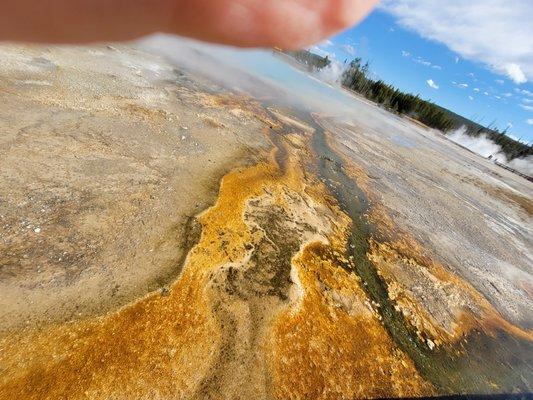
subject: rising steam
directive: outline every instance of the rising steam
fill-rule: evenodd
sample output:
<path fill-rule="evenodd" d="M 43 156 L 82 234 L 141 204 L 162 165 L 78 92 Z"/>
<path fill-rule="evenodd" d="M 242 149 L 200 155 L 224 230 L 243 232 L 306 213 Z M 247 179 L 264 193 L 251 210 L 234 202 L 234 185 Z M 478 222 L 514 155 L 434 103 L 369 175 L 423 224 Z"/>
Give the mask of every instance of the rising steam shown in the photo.
<path fill-rule="evenodd" d="M 329 84 L 339 86 L 341 83 L 342 75 L 345 69 L 344 65 L 340 61 L 333 60 L 330 64 L 320 70 L 316 73 L 317 77 L 323 81 Z"/>
<path fill-rule="evenodd" d="M 510 160 L 507 159 L 500 146 L 489 139 L 486 135 L 482 134 L 476 137 L 468 135 L 466 127 L 462 125 L 462 127 L 450 133 L 447 137 L 456 143 L 470 150 L 475 153 L 487 158 L 492 155 L 492 159 L 506 164 L 511 167 L 527 175 L 533 176 L 533 156 L 529 156 L 525 158 L 517 158 Z"/>

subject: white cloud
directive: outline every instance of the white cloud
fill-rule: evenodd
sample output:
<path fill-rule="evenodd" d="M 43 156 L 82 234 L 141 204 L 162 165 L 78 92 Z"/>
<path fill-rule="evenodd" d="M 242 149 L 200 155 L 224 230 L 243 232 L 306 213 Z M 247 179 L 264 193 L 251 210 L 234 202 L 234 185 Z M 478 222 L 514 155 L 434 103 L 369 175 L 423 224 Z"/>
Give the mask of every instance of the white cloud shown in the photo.
<path fill-rule="evenodd" d="M 470 101 L 474 100 L 474 97 L 470 96 L 468 96 L 469 100 L 472 100 Z"/>
<path fill-rule="evenodd" d="M 533 25 L 530 20 L 533 13 L 533 0 L 514 0 L 511 5 L 508 0 L 449 0 L 445 2 L 438 0 L 382 0 L 380 8 L 397 17 L 400 25 L 416 32 L 424 37 L 444 44 L 463 58 L 481 62 L 493 71 L 507 76 L 518 84 L 533 79 L 533 51 L 531 51 L 531 39 L 533 35 Z"/>
<path fill-rule="evenodd" d="M 504 80 L 500 79 L 496 79 L 495 82 L 501 85 L 502 85 L 504 84 Z"/>
<path fill-rule="evenodd" d="M 519 104 L 519 106 L 523 109 L 527 111 L 533 111 L 533 106 L 529 106 L 524 104 Z"/>
<path fill-rule="evenodd" d="M 512 94 L 508 92 L 502 94 L 504 95 L 502 96 L 507 97 L 512 97 Z"/>
<path fill-rule="evenodd" d="M 486 91 L 482 93 L 486 96 L 489 96 L 489 93 Z"/>
<path fill-rule="evenodd" d="M 322 42 L 318 45 L 320 45 L 324 47 L 328 47 L 333 45 L 333 42 L 330 40 L 326 40 Z"/>
<path fill-rule="evenodd" d="M 347 44 L 345 44 L 341 46 L 343 50 L 347 53 L 351 55 L 355 55 L 355 50 L 354 46 Z"/>
<path fill-rule="evenodd" d="M 456 56 L 455 59 L 455 60 L 456 65 L 459 61 L 459 57 Z"/>
<path fill-rule="evenodd" d="M 428 79 L 426 82 L 428 85 L 429 86 L 434 89 L 439 89 L 439 87 L 432 79 Z"/>
<path fill-rule="evenodd" d="M 533 119 L 528 119 L 524 122 L 526 122 L 526 124 L 531 125 L 533 125 Z"/>
<path fill-rule="evenodd" d="M 522 102 L 530 104 L 533 103 L 533 99 L 525 98 L 524 99 L 523 97 Z"/>
<path fill-rule="evenodd" d="M 415 58 L 417 59 L 413 59 L 414 62 L 421 64 L 425 66 L 430 66 L 432 65 L 431 62 L 425 60 L 419 57 Z"/>
<path fill-rule="evenodd" d="M 481 90 L 478 88 L 474 88 L 473 90 L 474 92 L 478 92 Z"/>
<path fill-rule="evenodd" d="M 508 77 L 516 83 L 519 84 L 527 82 L 526 76 L 519 65 L 514 63 L 508 63 L 501 67 Z"/>
<path fill-rule="evenodd" d="M 328 51 L 323 49 L 318 46 L 313 46 L 310 50 L 314 53 L 319 55 L 323 57 L 327 57 L 330 59 L 334 59 L 336 58 L 335 53 L 331 52 Z"/>
<path fill-rule="evenodd" d="M 433 65 L 430 67 L 438 70 L 442 70 L 442 67 L 438 65 Z"/>
<path fill-rule="evenodd" d="M 401 54 L 403 57 L 409 57 L 410 55 L 411 54 L 407 51 L 403 50 L 402 49 Z"/>

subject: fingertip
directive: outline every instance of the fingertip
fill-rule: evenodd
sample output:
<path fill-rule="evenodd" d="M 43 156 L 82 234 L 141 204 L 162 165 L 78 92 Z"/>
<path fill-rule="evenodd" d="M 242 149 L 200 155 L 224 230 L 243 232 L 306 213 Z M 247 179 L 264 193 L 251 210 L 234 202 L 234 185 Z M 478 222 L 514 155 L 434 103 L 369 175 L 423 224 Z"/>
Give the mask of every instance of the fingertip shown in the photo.
<path fill-rule="evenodd" d="M 354 25 L 365 17 L 372 9 L 379 0 L 337 0 L 335 6 L 330 8 L 332 12 L 331 24 L 334 29 L 341 30 Z"/>

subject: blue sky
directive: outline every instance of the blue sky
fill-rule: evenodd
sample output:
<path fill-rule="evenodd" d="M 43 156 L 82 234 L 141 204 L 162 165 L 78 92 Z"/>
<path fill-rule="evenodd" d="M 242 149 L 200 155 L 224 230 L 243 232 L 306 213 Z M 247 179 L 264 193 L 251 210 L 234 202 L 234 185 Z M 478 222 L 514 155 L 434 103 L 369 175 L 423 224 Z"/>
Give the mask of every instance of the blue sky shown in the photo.
<path fill-rule="evenodd" d="M 311 50 L 323 54 L 329 54 L 341 63 L 358 56 L 371 63 L 371 71 L 375 76 L 405 91 L 420 95 L 464 116 L 487 125 L 496 120 L 496 126 L 501 129 L 509 126 L 509 135 L 533 144 L 533 88 L 529 55 L 524 53 L 533 52 L 533 34 L 527 26 L 520 33 L 526 37 L 511 50 L 505 44 L 507 35 L 510 40 L 520 21 L 510 19 L 507 26 L 499 25 L 501 32 L 494 33 L 495 37 L 487 35 L 469 40 L 464 38 L 483 31 L 486 27 L 481 26 L 473 32 L 465 32 L 463 38 L 457 33 L 462 29 L 451 21 L 449 34 L 445 22 L 436 34 L 430 20 L 428 26 L 420 28 L 416 18 L 425 18 L 422 10 L 420 15 L 413 17 L 409 14 L 409 4 L 398 11 L 386 4 L 408 3 L 412 0 L 391 0 L 376 10 L 357 26 L 336 36 Z M 480 41 L 492 39 L 494 44 L 489 44 L 486 50 L 480 50 Z M 465 30 L 472 29 L 467 19 L 464 23 Z M 481 21 L 483 9 L 479 17 Z"/>

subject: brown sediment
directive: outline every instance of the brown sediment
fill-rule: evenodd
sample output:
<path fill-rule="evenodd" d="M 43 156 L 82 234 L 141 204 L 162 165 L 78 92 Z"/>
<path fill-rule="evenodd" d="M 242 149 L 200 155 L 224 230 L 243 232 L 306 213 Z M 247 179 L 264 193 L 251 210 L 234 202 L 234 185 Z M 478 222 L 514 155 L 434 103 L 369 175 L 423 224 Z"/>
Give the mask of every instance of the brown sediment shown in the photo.
<path fill-rule="evenodd" d="M 516 203 L 529 217 L 533 216 L 533 202 L 531 199 L 516 193 L 511 192 L 510 190 L 506 190 L 492 187 L 485 185 L 484 189 L 488 194 L 492 196 L 496 196 L 502 198 L 506 201 L 510 201 Z"/>
<path fill-rule="evenodd" d="M 533 216 L 533 200 L 515 191 L 505 188 L 488 185 L 487 183 L 479 179 L 460 175 L 449 171 L 445 171 L 449 174 L 453 175 L 463 182 L 471 183 L 482 190 L 490 196 L 498 198 L 506 203 L 510 202 L 513 203 L 525 212 L 529 217 Z"/>
<path fill-rule="evenodd" d="M 245 114 L 254 118 L 265 119 L 267 114 L 259 102 L 244 95 L 230 95 L 218 93 L 216 94 L 194 91 L 190 91 L 189 94 L 197 99 L 198 103 L 208 108 L 218 108 L 223 107 L 231 113 L 242 115 Z M 275 123 L 273 120 L 269 122 Z"/>
<path fill-rule="evenodd" d="M 382 397 L 404 397 L 429 395 L 435 392 L 434 388 L 419 375 L 412 362 L 403 351 L 398 348 L 380 323 L 380 318 L 375 309 L 376 305 L 369 302 L 354 275 L 339 267 L 340 261 L 335 254 L 342 249 L 337 244 L 330 247 L 319 244 L 309 247 L 293 262 L 299 278 L 301 294 L 297 306 L 285 311 L 277 321 L 274 330 L 275 351 L 272 356 L 276 381 L 276 393 L 278 398 L 313 399 L 365 398 Z"/>

